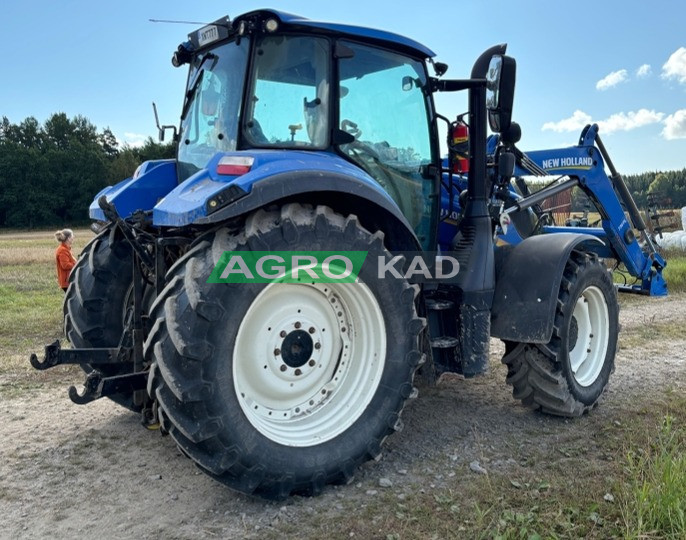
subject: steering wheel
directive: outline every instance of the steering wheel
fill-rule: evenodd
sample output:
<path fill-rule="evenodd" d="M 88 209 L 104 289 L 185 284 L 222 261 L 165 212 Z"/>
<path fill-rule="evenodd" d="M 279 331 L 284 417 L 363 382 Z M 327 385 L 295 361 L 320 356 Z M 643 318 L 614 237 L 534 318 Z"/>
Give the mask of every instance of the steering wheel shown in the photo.
<path fill-rule="evenodd" d="M 344 119 L 341 123 L 341 129 L 355 138 L 355 140 L 358 140 L 362 133 L 357 124 L 348 119 Z"/>

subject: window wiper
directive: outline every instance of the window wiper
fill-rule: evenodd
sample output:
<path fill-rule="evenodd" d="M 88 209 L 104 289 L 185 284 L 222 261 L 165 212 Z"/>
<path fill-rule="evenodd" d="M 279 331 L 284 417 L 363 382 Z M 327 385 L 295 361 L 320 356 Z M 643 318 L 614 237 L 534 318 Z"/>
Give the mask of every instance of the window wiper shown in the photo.
<path fill-rule="evenodd" d="M 204 73 L 204 70 L 199 72 L 190 88 L 186 94 L 186 99 L 182 110 L 181 119 L 183 121 L 187 114 L 196 92 L 202 81 Z"/>
<path fill-rule="evenodd" d="M 186 99 L 182 111 L 181 120 L 184 121 L 197 90 L 202 82 L 205 71 L 202 67 L 206 60 L 211 59 L 215 61 L 209 69 L 213 69 L 218 59 L 218 56 L 212 53 L 208 53 L 203 56 L 197 68 L 197 73 L 189 89 L 186 94 Z"/>

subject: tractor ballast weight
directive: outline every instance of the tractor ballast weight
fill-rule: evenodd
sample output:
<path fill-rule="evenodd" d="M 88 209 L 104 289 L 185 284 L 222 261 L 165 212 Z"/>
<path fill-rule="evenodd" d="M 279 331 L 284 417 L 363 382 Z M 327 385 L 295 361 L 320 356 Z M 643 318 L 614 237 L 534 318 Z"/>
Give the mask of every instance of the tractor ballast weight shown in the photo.
<path fill-rule="evenodd" d="M 179 129 L 158 125 L 161 137 L 172 128 L 178 148 L 176 159 L 145 162 L 130 178 L 98 193 L 89 211 L 101 232 L 86 247 L 72 273 L 64 305 L 65 333 L 73 348 L 49 345 L 42 360 L 32 354 L 31 363 L 37 369 L 77 363 L 88 373 L 82 393 L 71 387 L 69 397 L 79 405 L 106 396 L 140 414 L 146 427 L 158 427 L 207 473 L 238 491 L 279 499 L 294 493 L 319 494 L 326 484 L 350 481 L 358 464 L 380 456 L 384 438 L 401 428 L 405 401 L 417 395 L 412 380 L 421 368 L 429 379 L 448 371 L 471 377 L 486 371 L 490 337 L 504 340 L 507 382 L 524 405 L 556 415 L 578 416 L 596 406 L 613 372 L 618 330 L 617 289 L 600 257 L 623 263 L 638 283 L 618 290 L 655 295 L 667 293 L 661 273 L 665 264 L 648 239 L 643 248 L 637 240 L 645 228 L 622 179 L 607 155 L 595 125 L 585 128 L 576 147 L 522 153 L 516 145 L 522 132 L 512 118 L 516 62 L 501 44 L 487 50 L 476 61 L 469 79 L 444 79 L 447 66 L 434 61 L 434 52 L 413 40 L 384 31 L 310 20 L 269 9 L 219 20 L 196 31 L 174 53 L 172 65 L 190 67 Z M 303 258 L 318 253 L 362 253 L 392 274 L 389 279 L 365 261 L 352 283 L 321 282 L 293 273 L 294 283 L 217 281 L 217 270 L 228 255 L 241 259 L 261 253 L 274 260 L 289 252 Z M 578 185 L 600 209 L 602 227 L 556 227 L 539 205 L 549 197 Z M 448 159 L 439 158 L 438 122 L 433 93 L 467 90 L 470 110 L 449 124 Z M 415 282 L 406 270 L 411 253 L 455 258 L 460 272 L 450 279 Z M 530 195 L 523 176 L 559 177 L 539 191 Z M 222 275 L 245 271 L 227 266 Z"/>

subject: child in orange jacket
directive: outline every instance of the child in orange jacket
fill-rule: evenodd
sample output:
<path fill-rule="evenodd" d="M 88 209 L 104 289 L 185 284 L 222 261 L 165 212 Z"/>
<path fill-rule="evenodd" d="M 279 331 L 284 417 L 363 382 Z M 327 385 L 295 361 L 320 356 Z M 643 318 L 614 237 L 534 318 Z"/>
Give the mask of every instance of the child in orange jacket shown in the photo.
<path fill-rule="evenodd" d="M 75 235 L 71 229 L 63 229 L 55 233 L 55 237 L 60 244 L 56 250 L 55 254 L 58 282 L 63 291 L 67 291 L 69 274 L 76 263 L 76 260 L 71 251 L 71 246 Z"/>

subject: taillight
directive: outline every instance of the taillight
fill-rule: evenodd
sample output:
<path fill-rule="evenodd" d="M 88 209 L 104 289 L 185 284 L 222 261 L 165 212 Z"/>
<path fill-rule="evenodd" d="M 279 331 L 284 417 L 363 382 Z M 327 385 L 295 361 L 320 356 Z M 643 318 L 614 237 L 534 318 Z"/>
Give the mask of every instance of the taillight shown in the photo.
<path fill-rule="evenodd" d="M 216 171 L 218 175 L 239 176 L 248 173 L 251 169 L 254 162 L 254 158 L 245 156 L 224 156 L 219 160 Z"/>

